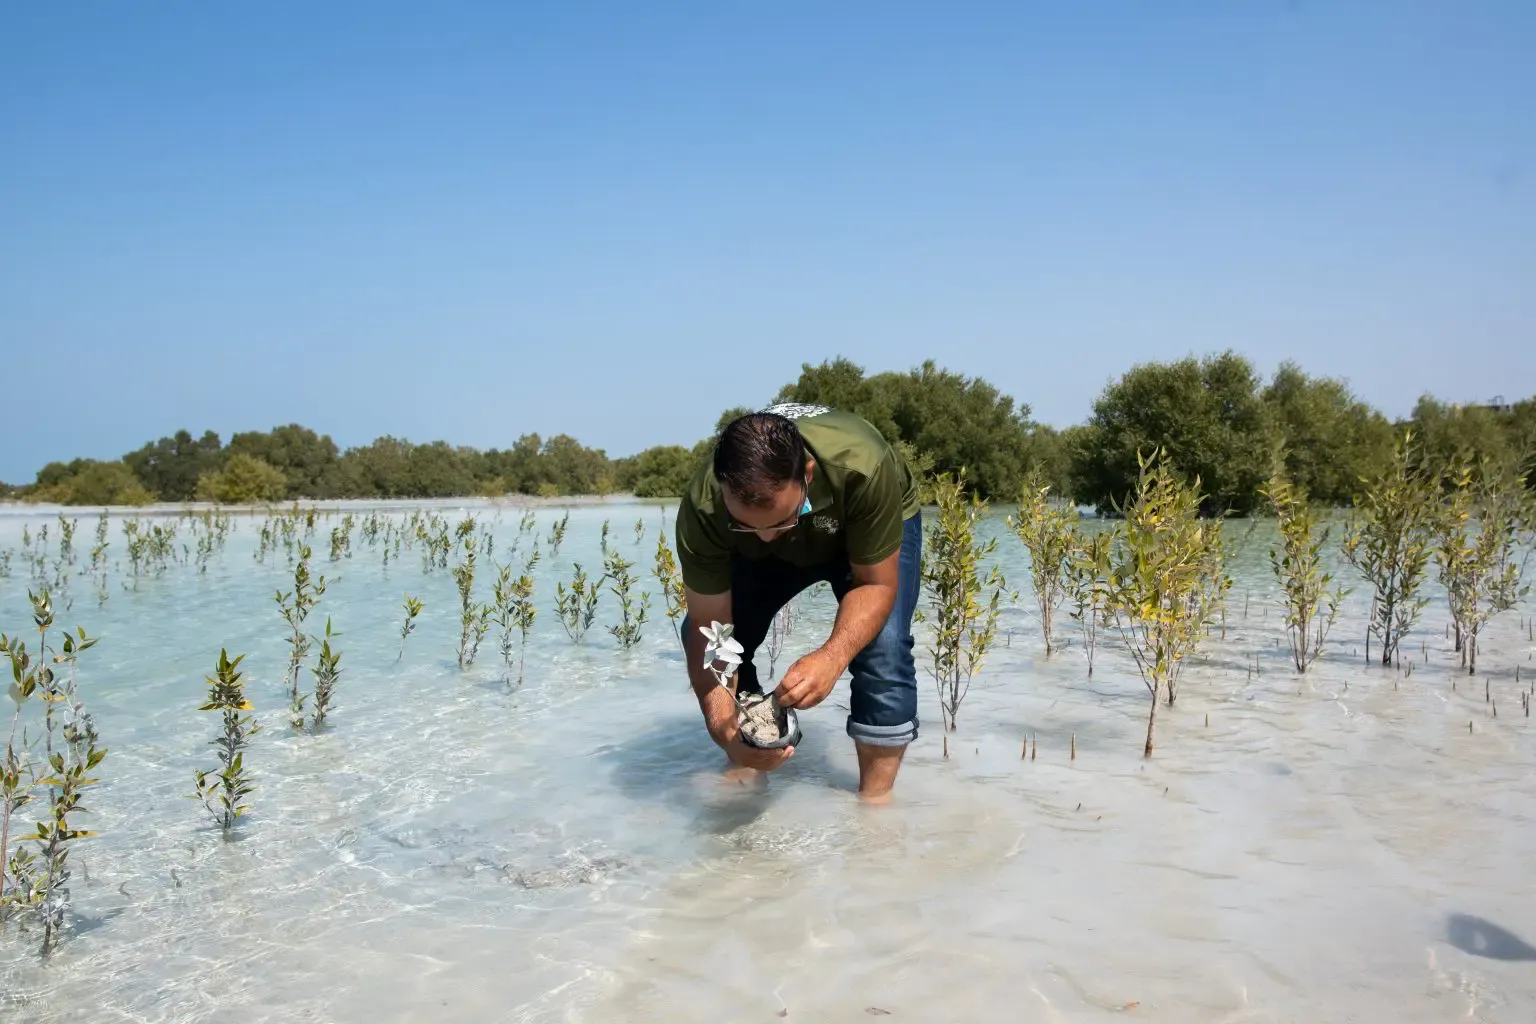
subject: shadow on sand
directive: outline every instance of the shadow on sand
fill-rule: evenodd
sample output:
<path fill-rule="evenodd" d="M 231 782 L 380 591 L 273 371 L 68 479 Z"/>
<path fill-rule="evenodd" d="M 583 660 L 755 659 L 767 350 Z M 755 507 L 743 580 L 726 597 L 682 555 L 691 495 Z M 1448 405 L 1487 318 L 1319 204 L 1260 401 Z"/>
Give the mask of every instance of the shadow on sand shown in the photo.
<path fill-rule="evenodd" d="M 599 748 L 596 753 L 612 765 L 613 786 L 629 800 L 647 803 L 661 802 L 690 816 L 697 832 L 722 837 L 754 824 L 791 786 L 808 782 L 825 783 L 832 773 L 823 737 L 797 748 L 790 762 L 770 776 L 744 784 L 726 781 L 726 756 L 707 738 L 698 714 L 679 714 L 654 720 L 622 741 Z"/>
<path fill-rule="evenodd" d="M 1536 961 L 1536 949 L 1512 933 L 1482 918 L 1463 914 L 1450 914 L 1447 920 L 1446 939 L 1451 945 L 1470 955 L 1505 961 Z"/>

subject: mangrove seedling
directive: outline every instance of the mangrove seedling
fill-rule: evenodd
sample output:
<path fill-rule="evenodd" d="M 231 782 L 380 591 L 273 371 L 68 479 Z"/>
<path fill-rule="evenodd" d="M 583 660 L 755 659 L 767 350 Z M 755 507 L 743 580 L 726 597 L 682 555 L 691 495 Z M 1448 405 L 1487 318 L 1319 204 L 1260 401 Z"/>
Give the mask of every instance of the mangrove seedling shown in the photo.
<path fill-rule="evenodd" d="M 635 563 L 626 560 L 616 550 L 609 555 L 605 565 L 605 577 L 610 583 L 610 590 L 620 603 L 621 621 L 608 629 L 622 648 L 629 649 L 640 642 L 643 626 L 648 620 L 651 594 L 643 591 L 637 601 L 634 595 L 636 580 L 632 571 Z"/>
<path fill-rule="evenodd" d="M 679 567 L 667 541 L 665 528 L 658 531 L 654 572 L 660 584 L 666 606 L 666 614 L 677 638 L 681 643 L 680 622 L 686 611 L 686 593 Z"/>
<path fill-rule="evenodd" d="M 793 630 L 795 619 L 795 599 L 785 602 L 775 614 L 771 622 L 767 648 L 769 660 L 768 679 L 773 680 L 776 674 L 776 662 L 782 656 L 787 641 Z"/>
<path fill-rule="evenodd" d="M 527 638 L 536 614 L 536 609 L 533 601 L 534 581 L 531 573 L 540 557 L 536 541 L 533 552 L 523 566 L 522 575 L 513 579 L 510 566 L 501 568 L 495 592 L 497 620 L 501 628 L 500 649 L 506 674 L 510 678 L 510 670 L 514 627 L 519 637 L 518 685 L 523 683 Z"/>
<path fill-rule="evenodd" d="M 44 650 L 35 661 L 23 641 L 0 634 L 0 650 L 10 662 L 13 681 L 7 690 L 15 706 L 3 761 L 0 765 L 0 824 L 0 924 L 8 917 L 14 905 L 29 902 L 32 889 L 29 867 L 30 853 L 18 852 L 19 862 L 14 864 L 9 851 L 10 825 L 15 813 L 31 801 L 36 782 L 29 752 L 25 744 L 17 748 L 16 732 L 23 707 L 33 694 L 51 687 L 51 670 Z"/>
<path fill-rule="evenodd" d="M 944 728 L 954 731 L 958 709 L 995 638 L 1000 602 L 1006 583 L 996 565 L 983 574 L 981 564 L 995 550 L 995 538 L 981 544 L 976 535 L 976 525 L 987 505 L 978 495 L 965 496 L 963 470 L 957 478 L 943 473 L 932 482 L 939 515 L 928 529 L 921 576 L 929 591 L 930 613 L 924 617 L 932 621 L 933 635 L 928 647 L 933 662 L 930 671 L 937 684 Z M 985 604 L 982 599 L 986 590 L 992 591 Z"/>
<path fill-rule="evenodd" d="M 53 787 L 49 821 L 37 823 L 36 832 L 29 837 L 39 847 L 44 875 L 38 896 L 39 910 L 44 926 L 43 954 L 47 954 L 55 947 L 70 904 L 68 857 L 75 840 L 94 836 L 94 832 L 74 827 L 73 816 L 87 811 L 80 803 L 82 790 L 99 781 L 87 774 L 95 769 L 108 753 L 105 749 L 89 747 L 82 760 L 67 759 L 62 751 L 53 753 L 48 760 L 52 775 L 38 784 Z"/>
<path fill-rule="evenodd" d="M 404 598 L 404 604 L 405 618 L 400 631 L 401 642 L 397 661 L 402 658 L 406 639 L 415 630 L 416 621 L 424 606 L 422 601 L 407 594 Z"/>
<path fill-rule="evenodd" d="M 569 590 L 563 582 L 557 582 L 557 614 L 572 641 L 580 643 L 595 617 L 597 604 L 600 596 L 600 581 L 590 581 L 580 563 L 574 563 L 573 576 Z"/>
<path fill-rule="evenodd" d="M 3 774 L 6 794 L 6 823 L 0 827 L 0 863 L 7 864 L 7 871 L 0 871 L 0 893 L 4 892 L 4 876 L 8 872 L 13 880 L 8 902 L 36 907 L 44 927 L 43 953 L 49 953 L 55 946 L 70 903 L 68 857 L 74 841 L 95 834 L 75 827 L 72 816 L 86 811 L 80 804 L 82 790 L 98 781 L 89 776 L 108 752 L 96 746 L 97 734 L 79 699 L 74 679 L 78 655 L 97 643 L 80 628 L 75 635 L 65 632 L 60 654 L 50 656 L 46 631 L 53 621 L 46 594 L 31 595 L 40 635 L 36 665 L 21 644 L 0 636 L 0 646 L 10 657 L 15 681 L 10 691 L 19 716 L 22 703 L 35 691 L 45 700 L 48 725 L 47 775 L 24 786 L 21 779 L 23 764 L 14 748 L 15 716 Z M 22 838 L 34 841 L 38 856 L 21 849 L 7 861 L 10 813 L 23 804 L 32 786 L 47 787 L 50 804 L 48 820 L 37 824 L 35 832 Z M 64 733 L 65 743 L 58 750 L 53 747 L 52 703 L 70 701 Z M 61 692 L 50 663 L 70 665 L 68 687 Z"/>
<path fill-rule="evenodd" d="M 332 528 L 331 533 L 331 541 L 330 560 L 334 562 L 344 557 L 350 557 L 350 524 L 344 520 L 342 524 Z"/>
<path fill-rule="evenodd" d="M 638 545 L 642 541 L 645 530 L 645 525 L 643 517 L 637 519 L 633 527 L 635 538 L 634 543 Z"/>
<path fill-rule="evenodd" d="M 1366 642 L 1366 660 L 1370 660 L 1370 636 L 1381 640 L 1381 665 L 1392 666 L 1403 637 L 1408 633 L 1427 601 L 1419 596 L 1431 555 L 1430 533 L 1434 514 L 1436 481 L 1418 465 L 1411 430 L 1395 441 L 1390 463 L 1357 495 L 1342 543 L 1342 555 L 1364 578 L 1374 591 Z"/>
<path fill-rule="evenodd" d="M 1054 613 L 1069 591 L 1073 555 L 1078 543 L 1077 513 L 1069 503 L 1050 499 L 1049 488 L 1036 471 L 1032 471 L 1025 483 L 1017 515 L 1009 518 L 1008 524 L 1024 545 L 1030 556 L 1030 575 L 1039 608 L 1047 658 L 1053 653 L 1053 633 Z"/>
<path fill-rule="evenodd" d="M 72 568 L 76 561 L 73 543 L 74 534 L 79 522 L 75 519 L 68 519 L 60 512 L 58 519 L 60 530 L 60 540 L 59 563 L 61 568 Z"/>
<path fill-rule="evenodd" d="M 77 669 L 79 654 L 93 647 L 100 639 L 87 636 L 84 628 L 77 626 L 75 636 L 65 631 L 61 646 L 62 652 L 54 658 L 55 664 L 68 664 L 68 674 L 61 698 L 66 705 L 61 735 L 73 759 L 77 762 L 84 762 L 99 738 L 92 718 L 79 696 L 77 682 Z"/>
<path fill-rule="evenodd" d="M 1221 520 L 1199 518 L 1201 500 L 1198 477 L 1191 485 L 1178 478 L 1160 448 L 1150 459 L 1138 451 L 1139 474 L 1136 491 L 1118 532 L 1110 579 L 1111 608 L 1121 636 L 1140 673 L 1150 697 L 1144 756 L 1151 757 L 1158 697 L 1164 693 L 1170 706 L 1175 702 L 1181 669 L 1202 636 L 1212 604 L 1206 595 L 1212 589 L 1224 591 L 1231 583 L 1222 565 Z"/>
<path fill-rule="evenodd" d="M 737 693 L 732 685 L 732 681 L 742 662 L 744 650 L 740 642 L 732 638 L 733 624 L 712 622 L 709 626 L 697 627 L 706 639 L 704 666 L 731 696 L 736 708 L 737 723 L 745 736 L 759 735 L 765 738 L 783 738 L 783 730 L 787 725 L 794 732 L 793 718 L 794 712 L 780 707 L 772 691 L 761 693 Z"/>
<path fill-rule="evenodd" d="M 300 672 L 311 645 L 311 638 L 304 628 L 305 621 L 323 594 L 327 582 L 323 575 L 312 582 L 309 567 L 312 551 L 307 542 L 298 545 L 299 558 L 295 570 L 295 583 L 293 591 L 287 593 L 277 592 L 275 598 L 281 612 L 291 631 L 289 636 L 290 654 L 287 676 L 290 700 L 290 719 L 294 729 L 302 728 L 305 720 L 304 704 L 308 695 L 299 691 Z"/>
<path fill-rule="evenodd" d="M 324 636 L 314 638 L 322 643 L 313 670 L 315 685 L 313 700 L 312 729 L 318 731 L 323 725 L 333 699 L 341 670 L 339 666 L 341 651 L 333 649 L 331 641 L 342 634 L 332 632 L 331 616 L 327 616 Z"/>
<path fill-rule="evenodd" d="M 1095 533 L 1080 533 L 1069 561 L 1068 589 L 1073 603 L 1069 614 L 1081 627 L 1087 660 L 1087 676 L 1092 679 L 1099 629 L 1111 626 L 1110 589 L 1111 558 L 1114 536 L 1109 530 Z"/>
<path fill-rule="evenodd" d="M 601 531 L 601 552 L 606 560 L 609 550 L 610 520 L 605 518 L 602 524 Z"/>
<path fill-rule="evenodd" d="M 459 564 L 454 567 L 453 574 L 461 599 L 461 633 L 458 650 L 458 666 L 463 670 L 472 659 L 470 652 L 471 636 L 480 618 L 480 610 L 473 600 L 473 587 L 476 568 L 476 549 L 472 538 L 467 538 L 464 546 L 463 557 Z"/>
<path fill-rule="evenodd" d="M 141 525 L 137 516 L 124 520 L 123 526 L 133 583 L 133 589 L 137 589 L 139 579 L 147 562 L 149 547 L 148 537 L 140 532 Z"/>
<path fill-rule="evenodd" d="M 250 714 L 252 705 L 245 692 L 243 674 L 238 670 L 245 654 L 232 660 L 222 648 L 215 675 L 205 677 L 209 688 L 207 698 L 199 710 L 219 712 L 222 716 L 222 732 L 211 743 L 218 751 L 219 771 L 197 770 L 195 776 L 196 791 L 191 797 L 199 800 L 227 836 L 240 818 L 250 809 L 247 799 L 255 788 L 243 764 L 243 756 L 250 740 L 261 728 Z"/>
<path fill-rule="evenodd" d="M 560 546 L 565 536 L 570 516 L 569 510 L 563 516 L 552 525 L 549 539 L 551 544 L 552 554 L 558 554 Z"/>
<path fill-rule="evenodd" d="M 464 549 L 463 560 L 452 570 L 461 598 L 461 634 L 458 652 L 458 663 L 461 670 L 470 667 L 476 659 L 480 645 L 491 626 L 496 609 L 492 604 L 473 602 L 473 587 L 476 569 L 476 554 L 477 544 L 472 532 L 461 533 Z"/>
<path fill-rule="evenodd" d="M 1320 517 L 1302 488 L 1292 482 L 1284 472 L 1283 463 L 1278 465 L 1261 493 L 1272 503 L 1278 522 L 1282 544 L 1269 550 L 1270 565 L 1282 590 L 1281 601 L 1294 664 L 1298 672 L 1304 674 L 1321 653 L 1328 633 L 1337 619 L 1339 607 L 1349 591 L 1343 586 L 1333 586 L 1333 575 L 1325 568 L 1322 552 L 1330 533 L 1328 528 L 1320 526 Z"/>
<path fill-rule="evenodd" d="M 1476 674 L 1478 641 L 1483 627 L 1490 618 L 1517 605 L 1529 591 L 1520 584 L 1525 561 L 1517 555 L 1522 529 L 1529 518 L 1530 498 L 1522 474 L 1485 456 L 1476 470 L 1469 459 L 1461 458 L 1448 475 L 1449 494 L 1435 516 L 1434 527 L 1439 578 L 1446 592 L 1462 666 Z"/>

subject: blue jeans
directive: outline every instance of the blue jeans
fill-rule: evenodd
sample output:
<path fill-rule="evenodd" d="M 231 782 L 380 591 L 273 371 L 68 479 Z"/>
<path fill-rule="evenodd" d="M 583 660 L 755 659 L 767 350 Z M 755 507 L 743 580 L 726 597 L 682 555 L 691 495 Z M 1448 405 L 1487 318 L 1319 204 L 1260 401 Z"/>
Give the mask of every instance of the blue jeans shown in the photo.
<path fill-rule="evenodd" d="M 846 731 L 856 742 L 874 746 L 904 746 L 918 736 L 916 664 L 911 626 L 921 590 L 920 564 L 923 535 L 921 512 L 905 521 L 899 561 L 899 576 L 895 603 L 879 634 L 850 662 L 851 702 Z M 846 562 L 804 568 L 772 557 L 755 561 L 737 555 L 731 560 L 733 635 L 745 648 L 737 678 L 738 692 L 762 693 L 753 654 L 766 638 L 776 612 L 797 595 L 817 582 L 828 582 L 840 603 L 852 587 L 851 570 Z M 687 636 L 695 627 L 685 615 L 682 628 Z"/>

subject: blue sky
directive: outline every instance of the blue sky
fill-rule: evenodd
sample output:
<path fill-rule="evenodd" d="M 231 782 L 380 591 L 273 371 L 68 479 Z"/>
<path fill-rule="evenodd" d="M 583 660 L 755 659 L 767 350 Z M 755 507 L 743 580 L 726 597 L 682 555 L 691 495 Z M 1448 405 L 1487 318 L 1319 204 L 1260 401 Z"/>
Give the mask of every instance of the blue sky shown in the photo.
<path fill-rule="evenodd" d="M 1059 427 L 1082 420 L 1107 380 L 1136 361 L 1237 348 L 1267 373 L 1284 357 L 1349 381 L 1361 395 L 1396 416 L 1426 390 L 1453 401 L 1536 393 L 1536 3 L 1391 2 L 813 3 L 266 3 L 13 3 L 0 6 L 0 349 L 8 385 L 0 410 L 0 480 L 27 481 L 45 461 L 77 455 L 112 458 L 178 428 L 230 432 L 301 421 L 349 446 L 383 434 L 491 447 L 528 432 L 569 433 L 614 455 L 703 436 L 723 407 L 764 401 L 805 362 L 844 354 L 874 371 L 937 362 L 991 380 Z"/>

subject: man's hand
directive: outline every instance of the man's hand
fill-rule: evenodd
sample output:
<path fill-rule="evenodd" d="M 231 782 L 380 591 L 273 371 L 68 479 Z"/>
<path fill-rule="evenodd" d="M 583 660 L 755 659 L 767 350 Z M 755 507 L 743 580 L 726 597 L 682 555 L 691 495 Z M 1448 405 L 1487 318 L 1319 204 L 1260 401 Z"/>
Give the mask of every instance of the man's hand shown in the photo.
<path fill-rule="evenodd" d="M 730 761 L 736 766 L 766 772 L 770 772 L 782 766 L 794 753 L 793 746 L 774 749 L 765 749 L 752 746 L 742 739 L 738 724 L 733 719 L 728 722 L 711 726 L 710 733 L 715 742 L 725 751 Z"/>
<path fill-rule="evenodd" d="M 838 657 L 823 648 L 812 651 L 798 660 L 787 669 L 776 691 L 779 702 L 787 708 L 805 709 L 817 706 L 830 694 L 846 666 Z"/>

